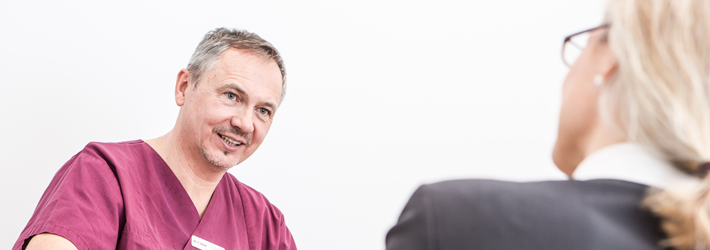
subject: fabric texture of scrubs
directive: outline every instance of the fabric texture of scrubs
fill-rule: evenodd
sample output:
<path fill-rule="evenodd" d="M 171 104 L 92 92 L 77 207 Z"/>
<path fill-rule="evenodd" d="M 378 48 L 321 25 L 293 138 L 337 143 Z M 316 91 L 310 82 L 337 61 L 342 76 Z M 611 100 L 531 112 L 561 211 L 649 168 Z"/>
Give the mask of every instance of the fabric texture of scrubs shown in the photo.
<path fill-rule="evenodd" d="M 232 174 L 226 173 L 217 186 L 202 219 L 182 185 L 163 159 L 145 142 L 139 140 L 119 143 L 90 143 L 80 152 L 71 158 L 57 173 L 44 193 L 32 217 L 12 249 L 22 249 L 32 236 L 42 233 L 50 233 L 62 236 L 70 241 L 79 249 L 199 249 L 192 246 L 191 239 L 193 235 L 226 249 L 273 250 L 287 250 L 296 249 L 295 243 L 285 223 L 282 213 L 259 192 L 240 182 Z"/>

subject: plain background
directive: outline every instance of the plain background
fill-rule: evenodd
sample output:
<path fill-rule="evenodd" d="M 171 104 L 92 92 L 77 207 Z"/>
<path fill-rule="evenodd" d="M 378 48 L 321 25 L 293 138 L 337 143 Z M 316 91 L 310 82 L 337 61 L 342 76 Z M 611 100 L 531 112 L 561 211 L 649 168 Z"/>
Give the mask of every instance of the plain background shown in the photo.
<path fill-rule="evenodd" d="M 259 190 L 281 209 L 300 249 L 383 249 L 386 231 L 393 225 L 409 197 L 418 185 L 449 179 L 486 178 L 521 181 L 565 179 L 551 161 L 551 150 L 555 140 L 562 82 L 567 70 L 559 57 L 564 36 L 601 23 L 605 1 L 554 0 L 464 1 L 124 1 L 111 3 L 95 1 L 4 1 L 0 2 L 0 145 L 0 248 L 10 248 L 29 219 L 44 189 L 60 166 L 90 141 L 108 142 L 155 138 L 172 129 L 178 112 L 173 93 L 175 79 L 206 31 L 219 27 L 243 28 L 260 34 L 282 52 L 288 72 L 288 93 L 264 144 L 249 160 L 229 171 L 242 181 Z"/>

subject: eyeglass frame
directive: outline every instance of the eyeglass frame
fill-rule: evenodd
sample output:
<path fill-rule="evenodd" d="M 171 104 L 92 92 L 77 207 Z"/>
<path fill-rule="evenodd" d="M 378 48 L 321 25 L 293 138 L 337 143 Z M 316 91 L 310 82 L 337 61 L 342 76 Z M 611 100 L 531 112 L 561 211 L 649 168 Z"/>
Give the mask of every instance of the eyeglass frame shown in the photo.
<path fill-rule="evenodd" d="M 565 59 L 565 50 L 567 46 L 567 43 L 571 41 L 572 38 L 578 35 L 593 31 L 598 29 L 605 28 L 609 28 L 611 24 L 602 24 L 602 25 L 582 31 L 569 35 L 564 39 L 561 54 L 562 60 L 563 62 L 566 66 L 571 68 L 573 63 L 571 64 Z M 582 50 L 585 48 L 579 48 Z"/>

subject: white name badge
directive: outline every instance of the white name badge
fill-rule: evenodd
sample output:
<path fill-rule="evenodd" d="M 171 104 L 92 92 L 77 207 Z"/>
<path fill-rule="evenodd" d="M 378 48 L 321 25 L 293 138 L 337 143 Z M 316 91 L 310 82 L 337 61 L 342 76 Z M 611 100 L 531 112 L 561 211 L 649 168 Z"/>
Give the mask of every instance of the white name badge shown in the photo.
<path fill-rule="evenodd" d="M 198 237 L 192 234 L 191 243 L 192 246 L 202 250 L 223 250 L 225 249 L 215 244 Z"/>

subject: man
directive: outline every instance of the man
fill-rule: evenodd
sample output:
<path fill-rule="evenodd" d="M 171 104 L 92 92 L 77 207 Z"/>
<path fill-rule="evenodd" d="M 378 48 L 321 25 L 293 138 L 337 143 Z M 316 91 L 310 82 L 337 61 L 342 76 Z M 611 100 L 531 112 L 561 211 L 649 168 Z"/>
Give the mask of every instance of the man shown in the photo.
<path fill-rule="evenodd" d="M 43 195 L 31 219 L 12 249 L 285 249 L 296 249 L 294 241 L 279 210 L 260 193 L 238 181 L 227 170 L 245 160 L 259 147 L 268 132 L 277 109 L 283 99 L 285 87 L 285 69 L 279 53 L 272 45 L 255 34 L 244 31 L 220 28 L 208 33 L 198 46 L 187 67 L 179 72 L 175 88 L 176 104 L 181 107 L 175 127 L 165 135 L 155 139 L 115 143 L 90 143 L 60 169 Z"/>

